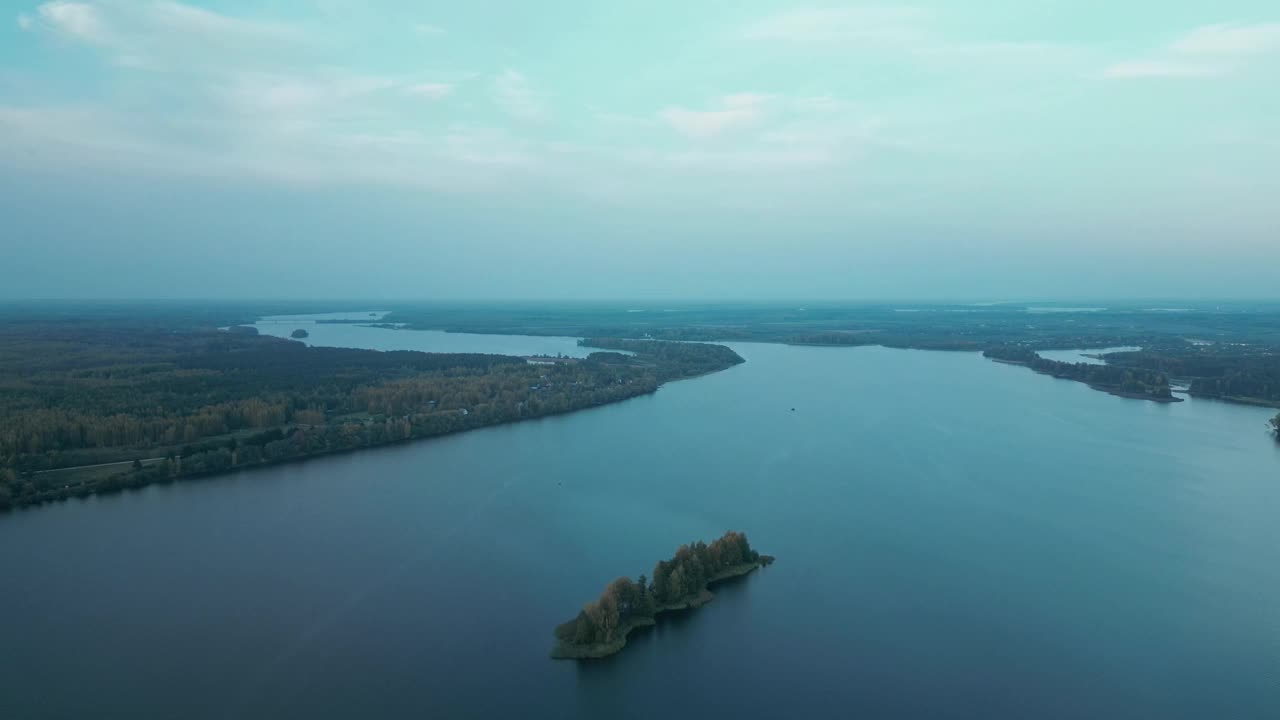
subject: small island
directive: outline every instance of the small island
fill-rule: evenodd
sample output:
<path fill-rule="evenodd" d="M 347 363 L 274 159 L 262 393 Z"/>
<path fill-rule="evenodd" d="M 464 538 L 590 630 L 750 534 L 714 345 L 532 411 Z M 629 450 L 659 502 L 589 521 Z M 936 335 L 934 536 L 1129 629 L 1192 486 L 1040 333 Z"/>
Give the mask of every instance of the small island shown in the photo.
<path fill-rule="evenodd" d="M 309 337 L 309 333 L 307 330 L 299 328 L 294 330 L 289 337 L 296 339 L 303 339 Z"/>
<path fill-rule="evenodd" d="M 1280 441 L 1280 413 L 1270 420 L 1270 427 L 1277 440 Z"/>
<path fill-rule="evenodd" d="M 708 545 L 702 541 L 680 547 L 672 559 L 658 562 L 650 582 L 642 574 L 636 581 L 624 576 L 611 582 L 597 600 L 586 605 L 574 619 L 555 628 L 556 643 L 550 657 L 557 659 L 593 659 L 607 657 L 622 650 L 632 629 L 656 624 L 656 618 L 660 613 L 701 607 L 714 597 L 708 588 L 717 583 L 747 574 L 774 561 L 774 557 L 761 554 L 751 548 L 745 534 L 731 531 Z"/>

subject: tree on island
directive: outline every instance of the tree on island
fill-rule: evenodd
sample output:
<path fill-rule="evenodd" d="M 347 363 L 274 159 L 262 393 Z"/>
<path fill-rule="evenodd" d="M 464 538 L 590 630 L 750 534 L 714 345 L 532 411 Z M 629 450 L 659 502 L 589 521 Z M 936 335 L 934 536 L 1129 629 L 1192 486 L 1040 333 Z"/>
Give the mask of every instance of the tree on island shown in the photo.
<path fill-rule="evenodd" d="M 703 591 L 707 583 L 721 573 L 744 565 L 761 563 L 761 555 L 751 547 L 744 533 L 731 531 L 709 544 L 700 541 L 680 547 L 672 559 L 658 562 L 648 583 L 643 574 L 635 581 L 622 576 L 609 584 L 599 598 L 583 607 L 576 618 L 557 627 L 554 635 L 563 643 L 584 646 L 615 642 L 621 639 L 637 619 L 650 619 L 666 606 L 675 606 L 697 598 Z"/>
<path fill-rule="evenodd" d="M 291 337 L 295 339 L 301 339 L 309 337 L 309 333 L 307 330 L 299 328 L 294 330 L 291 334 Z"/>

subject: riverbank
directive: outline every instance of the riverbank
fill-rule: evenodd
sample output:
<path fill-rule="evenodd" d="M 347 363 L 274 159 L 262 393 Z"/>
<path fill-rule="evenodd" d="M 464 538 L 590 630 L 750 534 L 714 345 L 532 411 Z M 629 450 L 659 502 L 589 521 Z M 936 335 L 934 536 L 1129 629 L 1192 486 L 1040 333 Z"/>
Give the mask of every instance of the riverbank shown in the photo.
<path fill-rule="evenodd" d="M 1199 393 L 1194 393 L 1187 391 L 1190 396 L 1203 399 L 1216 400 L 1231 404 L 1248 405 L 1257 407 L 1280 408 L 1280 401 L 1240 396 L 1229 396 Z"/>
<path fill-rule="evenodd" d="M 1153 395 L 1149 393 L 1126 391 L 1120 387 L 1092 382 L 1087 379 L 1078 377 L 1055 370 L 1054 366 L 1076 367 L 1070 364 L 1053 361 L 1042 361 L 1049 366 L 1039 367 L 1031 362 L 1017 359 L 999 357 L 986 353 L 987 359 L 1003 364 L 1025 367 L 1038 374 L 1060 379 L 1083 383 L 1092 389 L 1118 397 L 1129 399 L 1144 400 L 1165 404 L 1184 402 L 1184 398 L 1171 395 Z M 1102 365 L 1090 367 L 1113 367 Z"/>
<path fill-rule="evenodd" d="M 757 561 L 737 565 L 721 571 L 710 578 L 697 593 L 688 595 L 677 601 L 656 607 L 652 617 L 633 618 L 617 630 L 618 637 L 610 642 L 582 645 L 562 641 L 557 643 L 550 653 L 552 659 L 575 659 L 579 660 L 600 659 L 616 654 L 625 648 L 630 633 L 637 628 L 651 627 L 657 624 L 657 617 L 663 614 L 700 608 L 715 598 L 709 588 L 726 581 L 745 576 L 758 569 L 772 564 L 776 557 L 762 554 Z"/>
<path fill-rule="evenodd" d="M 128 327 L 52 328 L 36 325 L 8 333 L 24 353 L 2 373 L 19 391 L 5 398 L 0 414 L 0 511 L 59 500 L 393 444 L 572 412 L 653 393 L 666 382 L 720 371 L 744 360 L 724 346 L 658 342 L 644 345 L 644 358 L 605 352 L 550 365 L 533 363 L 522 357 L 465 353 L 432 353 L 312 346 L 273 337 L 210 331 L 184 334 Z M 58 392 L 79 398 L 73 411 L 39 412 Z"/>
<path fill-rule="evenodd" d="M 1185 399 L 1175 396 L 1164 397 L 1152 396 L 1147 394 L 1127 392 L 1117 389 L 1104 386 L 1089 384 L 1090 388 L 1101 391 L 1114 396 L 1129 399 L 1146 400 L 1163 404 L 1169 404 L 1183 402 Z M 1057 376 L 1049 374 L 1055 378 L 1071 380 L 1073 378 Z"/>

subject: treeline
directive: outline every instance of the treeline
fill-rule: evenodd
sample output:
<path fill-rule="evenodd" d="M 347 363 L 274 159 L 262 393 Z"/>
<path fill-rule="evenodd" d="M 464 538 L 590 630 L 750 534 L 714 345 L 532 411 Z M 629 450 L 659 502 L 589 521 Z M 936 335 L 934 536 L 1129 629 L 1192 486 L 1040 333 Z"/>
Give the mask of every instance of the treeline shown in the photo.
<path fill-rule="evenodd" d="M 1129 396 L 1165 401 L 1173 399 L 1167 376 L 1163 372 L 1105 364 L 1069 363 L 1045 359 L 1032 349 L 1021 346 L 1003 346 L 985 349 L 984 356 L 992 359 L 1025 365 L 1036 371 L 1058 378 L 1075 380 L 1106 391 Z"/>
<path fill-rule="evenodd" d="M 655 365 L 662 379 L 667 380 L 694 376 L 722 370 L 728 367 L 745 362 L 743 358 L 726 346 L 700 343 L 597 337 L 589 337 L 579 341 L 580 346 L 635 353 L 635 359 Z"/>
<path fill-rule="evenodd" d="M 672 559 L 658 562 L 650 581 L 642 574 L 635 582 L 624 576 L 611 582 L 597 600 L 584 606 L 576 618 L 557 627 L 554 634 L 559 642 L 573 646 L 589 646 L 619 642 L 636 622 L 648 623 L 659 612 L 677 607 L 698 599 L 706 589 L 707 584 L 728 574 L 737 574 L 771 560 L 751 548 L 745 534 L 731 531 L 709 544 L 700 541 L 680 547 Z"/>
<path fill-rule="evenodd" d="M 1232 347 L 1220 348 L 1216 346 L 1174 346 L 1141 351 L 1108 354 L 1106 359 L 1111 363 L 1154 370 L 1189 381 L 1188 392 L 1195 396 L 1234 400 L 1243 402 L 1280 403 L 1280 353 L 1259 351 L 1245 352 Z"/>
<path fill-rule="evenodd" d="M 731 531 L 709 544 L 699 541 L 679 548 L 671 560 L 657 562 L 653 572 L 652 593 L 659 604 L 668 605 L 678 604 L 699 595 L 709 581 L 725 570 L 760 561 L 760 554 L 752 549 L 744 533 Z"/>
<path fill-rule="evenodd" d="M 983 348 L 983 343 L 976 339 L 965 337 L 953 337 L 934 333 L 923 335 L 904 335 L 874 331 L 854 331 L 850 330 L 796 335 L 786 339 L 787 344 L 829 346 L 880 346 L 892 348 L 956 351 L 975 351 Z"/>
<path fill-rule="evenodd" d="M 1280 402 L 1280 371 L 1272 371 L 1264 373 L 1248 371 L 1233 371 L 1222 377 L 1214 378 L 1193 378 L 1188 391 L 1193 395 L 1251 403 L 1260 402 L 1273 405 Z"/>
<path fill-rule="evenodd" d="M 851 331 L 833 331 L 827 332 L 804 334 L 791 336 L 788 340 L 789 344 L 834 346 L 862 346 L 875 344 L 874 334 Z"/>
<path fill-rule="evenodd" d="M 715 346 L 662 348 L 641 357 L 602 351 L 584 359 L 534 365 L 519 357 L 308 347 L 299 342 L 249 334 L 209 331 L 172 332 L 151 326 L 69 323 L 18 323 L 0 328 L 0 509 L 50 500 L 444 434 L 596 406 L 655 391 L 662 381 L 723 368 L 742 358 Z M 91 469 L 84 466 L 124 461 L 119 468 Z"/>
<path fill-rule="evenodd" d="M 191 443 L 207 437 L 292 423 L 319 424 L 330 414 L 363 410 L 353 396 L 357 389 L 408 377 L 432 374 L 441 378 L 465 378 L 497 368 L 526 365 L 522 358 L 473 354 L 436 354 L 307 347 L 300 343 L 273 338 L 214 332 L 176 333 L 159 330 L 67 325 L 47 326 L 20 325 L 0 327 L 0 463 L 24 472 L 111 459 L 87 451 L 124 447 L 146 448 Z"/>
<path fill-rule="evenodd" d="M 165 333 L 149 329 L 40 327 L 27 325 L 24 332 L 6 325 L 0 334 L 0 509 L 160 481 L 466 430 L 487 425 L 566 412 L 653 392 L 661 381 L 656 367 L 622 366 L 591 360 L 532 366 L 520 358 L 487 355 L 392 352 L 306 347 L 290 340 L 226 333 Z M 59 470 L 126 460 L 119 470 Z"/>

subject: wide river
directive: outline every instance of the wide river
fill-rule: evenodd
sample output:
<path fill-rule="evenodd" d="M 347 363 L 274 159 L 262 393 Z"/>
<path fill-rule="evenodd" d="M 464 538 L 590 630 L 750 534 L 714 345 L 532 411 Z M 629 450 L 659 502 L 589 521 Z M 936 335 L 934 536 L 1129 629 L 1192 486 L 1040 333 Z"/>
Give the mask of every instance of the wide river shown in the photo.
<path fill-rule="evenodd" d="M 1272 411 L 1199 400 L 1167 405 L 1123 399 L 968 354 L 737 343 L 746 364 L 600 409 L 426 441 L 37 508 L 0 517 L 0 718 L 635 718 L 842 717 L 875 718 L 1280 718 L 1280 448 L 1262 428 Z M 617 575 L 647 572 L 681 542 L 718 535 L 739 528 L 778 563 L 720 591 L 710 606 L 635 637 L 621 656 L 591 664 L 550 661 L 551 630 Z M 414 332 L 327 326 L 310 339 L 322 343 L 377 337 L 376 346 L 430 347 Z M 544 339 L 472 337 L 473 345 L 529 354 L 559 347 Z M 449 350 L 463 350 L 467 336 L 451 336 Z"/>

